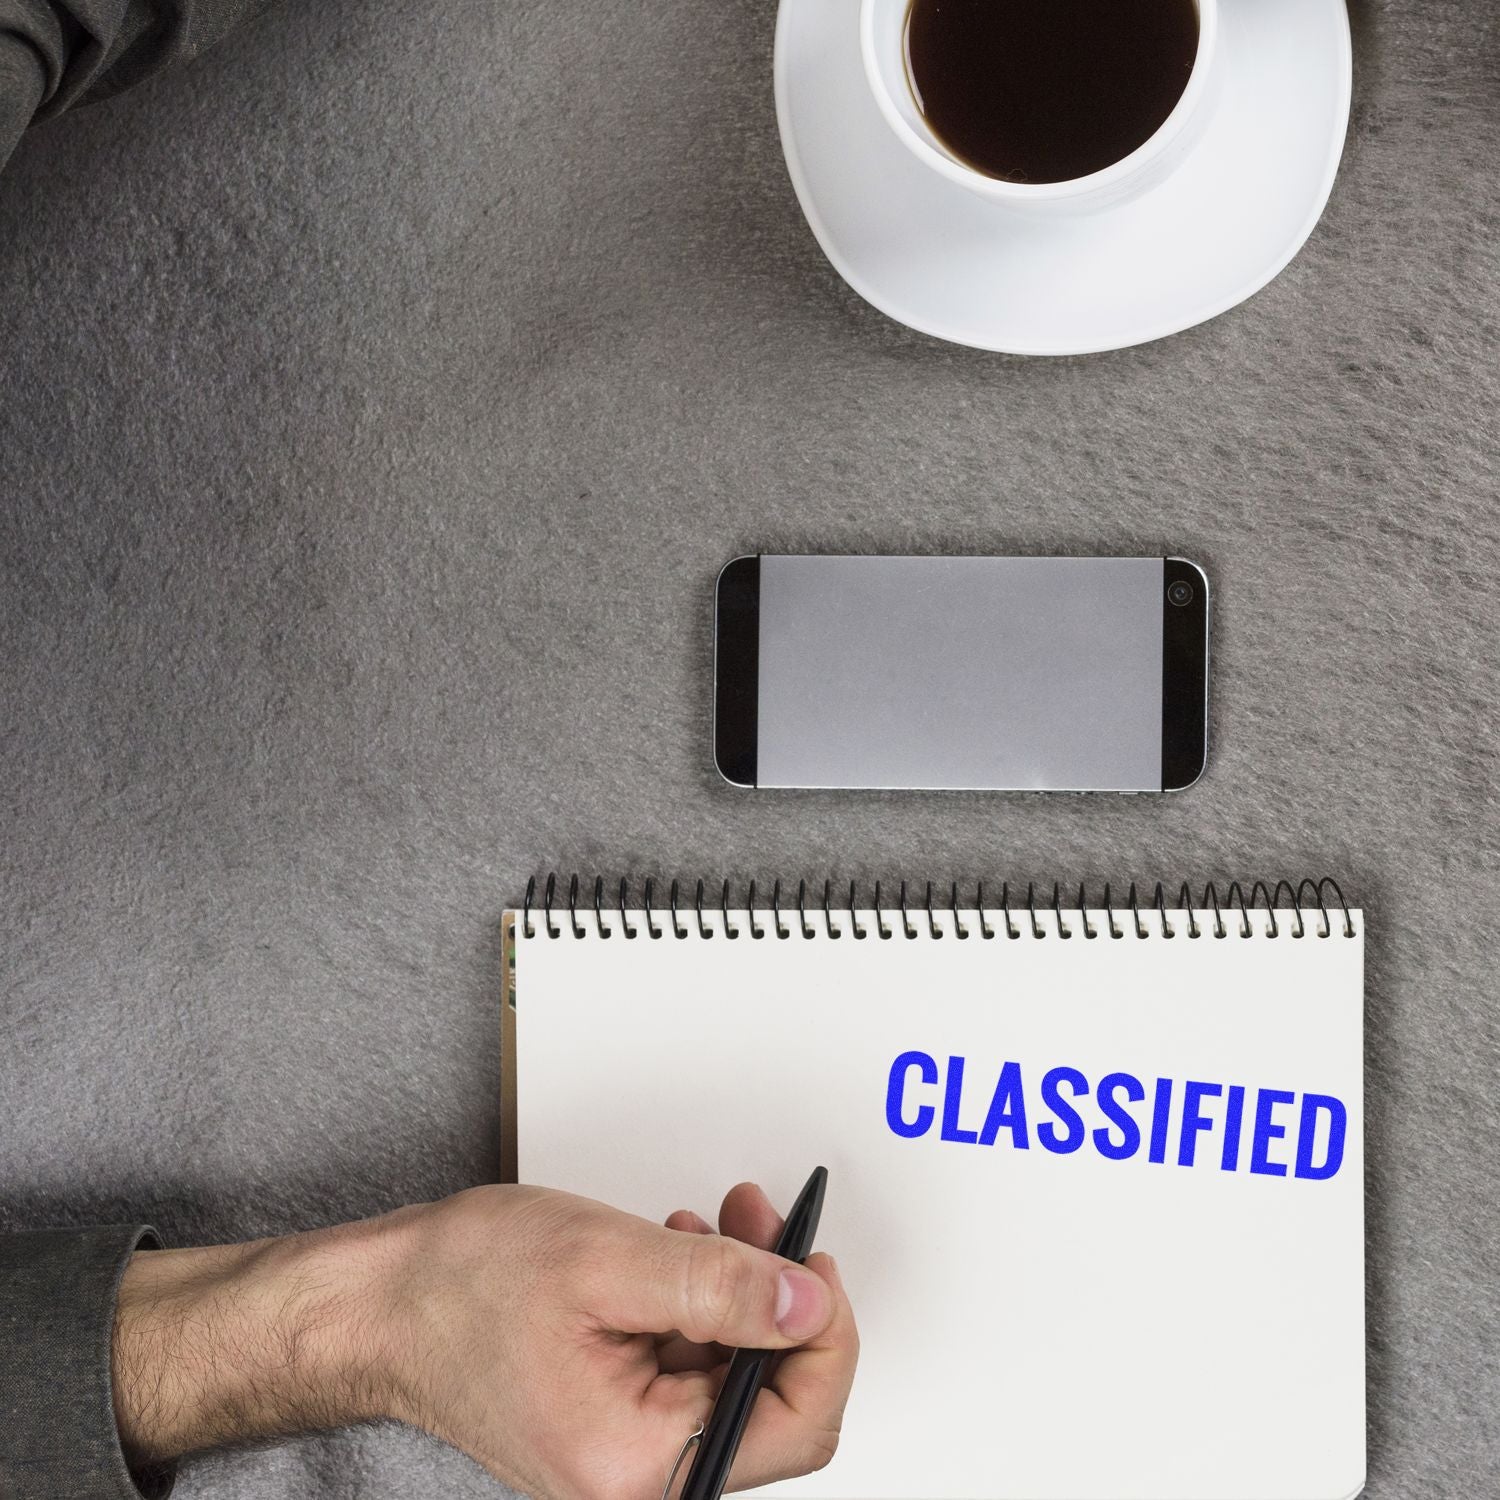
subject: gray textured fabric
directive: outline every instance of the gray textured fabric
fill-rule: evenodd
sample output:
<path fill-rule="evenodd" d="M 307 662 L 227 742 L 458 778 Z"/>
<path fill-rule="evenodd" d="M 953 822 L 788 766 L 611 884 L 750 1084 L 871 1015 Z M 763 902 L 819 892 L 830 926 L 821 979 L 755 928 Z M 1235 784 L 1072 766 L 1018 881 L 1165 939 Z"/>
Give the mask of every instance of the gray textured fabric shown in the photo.
<path fill-rule="evenodd" d="M 16 35 L 0 29 L 0 164 L 4 163 L 16 141 L 29 123 L 43 95 L 46 79 L 35 49 Z"/>
<path fill-rule="evenodd" d="M 0 949 L 4 955 L 0 1219 L 14 1226 L 150 1217 L 176 1243 L 245 1237 L 372 1212 L 483 1180 L 497 1169 L 498 914 L 538 868 L 772 875 L 1118 879 L 1335 873 L 1369 909 L 1370 1490 L 1380 1500 L 1479 1493 L 1500 1467 L 1495 954 L 1500 835 L 1495 612 L 1500 530 L 1493 456 L 1500 249 L 1500 10 L 1467 0 L 1359 4 L 1355 129 L 1329 213 L 1303 255 L 1251 304 L 1182 337 L 1109 356 L 1050 362 L 990 357 L 913 336 L 860 303 L 820 258 L 784 176 L 771 104 L 769 0 L 515 0 L 480 8 L 329 0 L 271 11 L 193 67 L 31 132 L 0 182 L 0 632 Z M 724 559 L 754 550 L 1178 552 L 1204 561 L 1218 586 L 1213 760 L 1199 787 L 1171 799 L 736 794 L 709 762 L 711 583 Z M 473 1465 L 416 1434 L 379 1427 L 184 1465 L 181 1497 L 491 1496 Z"/>
<path fill-rule="evenodd" d="M 7 1500 L 131 1500 L 162 1500 L 172 1489 L 171 1469 L 151 1470 L 132 1479 L 117 1437 L 111 1385 L 111 1340 L 119 1278 L 136 1247 L 159 1243 L 150 1227 L 137 1225 L 0 1234 L 0 1494 Z"/>
<path fill-rule="evenodd" d="M 13 49 L 24 49 L 43 77 L 40 94 L 4 67 L 0 67 L 0 166 L 14 141 L 4 127 L 25 105 L 41 119 L 54 117 L 76 103 L 104 98 L 134 85 L 161 68 L 183 63 L 217 40 L 265 0 L 0 0 L 0 58 Z"/>

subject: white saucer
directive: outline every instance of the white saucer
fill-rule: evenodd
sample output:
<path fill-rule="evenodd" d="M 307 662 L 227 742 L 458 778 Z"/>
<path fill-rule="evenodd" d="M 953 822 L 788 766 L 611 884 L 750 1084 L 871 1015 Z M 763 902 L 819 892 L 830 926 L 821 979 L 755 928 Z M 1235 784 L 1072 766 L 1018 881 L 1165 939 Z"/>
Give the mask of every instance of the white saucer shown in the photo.
<path fill-rule="evenodd" d="M 1256 293 L 1284 268 L 1311 234 L 1329 197 L 1343 147 L 1351 100 L 1351 40 L 1345 0 L 1222 0 L 1216 101 L 1193 153 L 1164 183 L 1132 202 L 1077 219 L 1032 219 L 981 197 L 925 168 L 895 136 L 876 107 L 863 70 L 858 33 L 860 0 L 781 0 L 776 36 L 775 87 L 780 133 L 793 185 L 812 230 L 829 260 L 855 291 L 893 319 L 941 339 L 999 352 L 1063 356 L 1120 348 L 1173 334 L 1214 317 Z"/>

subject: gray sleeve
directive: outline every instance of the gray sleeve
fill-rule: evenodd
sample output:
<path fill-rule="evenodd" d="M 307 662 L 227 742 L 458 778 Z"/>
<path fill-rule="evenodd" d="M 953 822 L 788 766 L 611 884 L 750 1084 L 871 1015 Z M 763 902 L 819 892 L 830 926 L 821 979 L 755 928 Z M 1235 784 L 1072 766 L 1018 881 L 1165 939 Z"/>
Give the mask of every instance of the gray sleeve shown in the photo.
<path fill-rule="evenodd" d="M 27 123 L 58 114 L 76 104 L 109 97 L 163 68 L 186 62 L 213 44 L 267 0 L 0 0 L 0 168 Z"/>
<path fill-rule="evenodd" d="M 0 167 L 6 161 L 20 136 L 31 121 L 43 97 L 47 81 L 40 55 L 30 42 L 0 25 Z"/>
<path fill-rule="evenodd" d="M 42 1230 L 0 1235 L 0 1494 L 7 1500 L 155 1500 L 171 1492 L 172 1468 L 133 1476 L 126 1464 L 115 1422 L 111 1372 L 111 1348 L 118 1285 L 128 1259 L 137 1246 L 156 1247 L 155 1233 L 147 1226 L 115 1226 L 74 1230 Z"/>

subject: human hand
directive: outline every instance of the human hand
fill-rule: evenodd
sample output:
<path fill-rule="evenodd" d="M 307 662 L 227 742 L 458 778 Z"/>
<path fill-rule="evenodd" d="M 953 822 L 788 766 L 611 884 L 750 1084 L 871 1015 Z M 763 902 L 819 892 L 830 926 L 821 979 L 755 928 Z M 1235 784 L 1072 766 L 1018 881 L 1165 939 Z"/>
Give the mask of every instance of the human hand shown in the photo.
<path fill-rule="evenodd" d="M 789 1349 L 760 1395 L 731 1477 L 734 1489 L 821 1468 L 832 1454 L 858 1351 L 853 1316 L 830 1256 L 814 1255 L 803 1269 L 769 1254 L 781 1221 L 759 1189 L 744 1183 L 725 1197 L 717 1236 L 698 1215 L 681 1210 L 663 1228 L 588 1200 L 537 1188 L 484 1187 L 363 1224 L 244 1246 L 139 1253 L 122 1281 L 115 1345 L 116 1405 L 126 1450 L 138 1463 L 221 1443 L 387 1416 L 414 1423 L 458 1446 L 507 1483 L 539 1500 L 634 1500 L 657 1493 L 682 1442 L 708 1414 L 731 1346 Z"/>

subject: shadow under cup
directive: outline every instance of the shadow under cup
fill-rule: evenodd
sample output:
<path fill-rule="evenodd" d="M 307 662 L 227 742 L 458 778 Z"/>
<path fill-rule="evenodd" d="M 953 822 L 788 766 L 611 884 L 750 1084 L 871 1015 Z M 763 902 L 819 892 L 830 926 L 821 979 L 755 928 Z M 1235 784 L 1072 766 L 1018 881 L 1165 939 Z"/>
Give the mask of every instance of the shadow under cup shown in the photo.
<path fill-rule="evenodd" d="M 1165 178 L 1191 149 L 1207 112 L 1218 40 L 1218 0 L 1019 0 L 996 11 L 997 0 L 942 0 L 941 7 L 926 0 L 861 0 L 861 47 L 867 80 L 886 123 L 925 166 L 969 190 L 1011 208 L 1047 213 L 1090 212 L 1139 195 Z M 1019 67 L 1011 74 L 1022 102 L 1032 89 L 1033 113 L 1011 118 L 1029 128 L 1033 143 L 1057 148 L 1035 154 L 1057 161 L 1086 160 L 1089 131 L 1097 168 L 1054 180 L 1020 181 L 984 169 L 934 127 L 955 119 L 970 129 L 1004 131 L 1004 107 L 992 111 L 982 89 L 987 67 L 985 47 L 1008 40 L 1032 62 L 1050 47 L 1045 66 Z M 1088 78 L 1069 79 L 1070 58 L 1059 56 L 1056 7 L 1062 7 L 1075 26 L 1086 25 L 1090 16 L 1109 15 L 1117 36 L 1111 45 L 1108 25 L 1096 28 L 1097 54 L 1106 60 L 1117 53 L 1125 66 L 1100 72 L 1101 82 L 1116 90 L 1114 110 L 1108 110 L 1108 90 L 1088 91 Z M 1196 16 L 1196 44 L 1186 81 L 1160 125 L 1151 130 L 1152 95 L 1164 104 L 1177 84 L 1163 82 L 1163 73 L 1180 66 L 1192 33 L 1184 34 L 1184 10 L 1188 27 Z M 918 75 L 925 77 L 930 97 L 938 88 L 968 89 L 979 107 L 967 116 L 932 96 L 925 115 L 916 95 Z M 1090 119 L 1082 102 L 1073 118 L 1074 100 L 1103 98 L 1107 108 Z M 1038 137 L 1035 115 L 1048 113 L 1056 142 Z M 1048 95 L 1047 77 L 1074 86 L 1071 94 Z M 1047 18 L 1026 35 L 1027 12 Z M 1112 160 L 1106 134 L 1123 154 Z M 993 163 L 1000 154 L 991 149 L 981 159 Z M 939 71 L 945 64 L 957 70 L 950 78 Z M 1147 137 L 1139 139 L 1143 114 Z"/>

